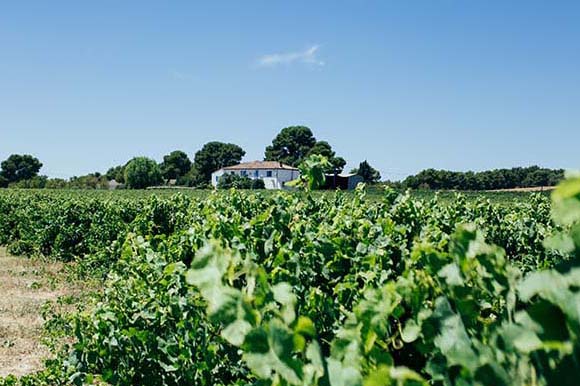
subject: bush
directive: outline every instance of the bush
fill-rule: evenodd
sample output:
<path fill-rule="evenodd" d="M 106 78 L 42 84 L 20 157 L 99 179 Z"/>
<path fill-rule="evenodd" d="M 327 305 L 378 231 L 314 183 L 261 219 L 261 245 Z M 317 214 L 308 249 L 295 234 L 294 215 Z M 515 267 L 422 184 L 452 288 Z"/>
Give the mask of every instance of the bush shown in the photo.
<path fill-rule="evenodd" d="M 29 179 L 21 180 L 17 182 L 10 183 L 7 187 L 14 188 L 37 189 L 44 188 L 46 184 L 47 180 L 47 176 L 36 176 Z"/>
<path fill-rule="evenodd" d="M 444 189 L 467 190 L 483 190 L 506 189 L 528 187 L 551 186 L 557 185 L 564 177 L 564 170 L 560 169 L 546 169 L 535 166 L 525 168 L 519 167 L 508 169 L 498 169 L 479 172 L 457 172 L 445 170 L 426 169 L 415 175 L 407 177 L 402 183 L 403 187 L 414 189 Z"/>
<path fill-rule="evenodd" d="M 129 162 L 125 168 L 125 180 L 128 188 L 135 189 L 142 189 L 162 183 L 162 174 L 159 166 L 155 161 L 146 157 L 136 157 Z"/>
<path fill-rule="evenodd" d="M 265 189 L 264 181 L 261 179 L 251 179 L 246 176 L 241 176 L 234 174 L 224 174 L 219 178 L 217 188 L 220 189 L 228 189 L 232 188 L 241 189 Z"/>
<path fill-rule="evenodd" d="M 45 188 L 48 189 L 63 189 L 67 187 L 68 183 L 65 179 L 57 178 L 51 178 L 46 181 Z"/>

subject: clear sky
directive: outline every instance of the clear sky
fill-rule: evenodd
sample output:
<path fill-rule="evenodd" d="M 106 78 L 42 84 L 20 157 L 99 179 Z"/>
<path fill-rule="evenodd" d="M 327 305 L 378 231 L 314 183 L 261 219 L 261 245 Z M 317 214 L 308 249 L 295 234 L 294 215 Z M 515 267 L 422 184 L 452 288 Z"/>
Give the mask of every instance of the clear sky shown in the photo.
<path fill-rule="evenodd" d="M 262 159 L 265 148 L 281 128 L 291 125 L 308 125 L 319 139 L 327 140 L 352 168 L 365 158 L 387 178 L 398 179 L 427 167 L 457 170 L 476 170 L 537 164 L 548 167 L 580 168 L 580 1 L 523 0 L 327 1 L 20 1 L 4 1 L 0 6 L 0 160 L 12 153 L 32 153 L 45 164 L 41 172 L 52 177 L 68 177 L 106 169 L 141 154 L 159 160 L 170 151 L 180 148 L 191 155 L 210 139 L 236 143 L 246 149 L 246 160 Z"/>

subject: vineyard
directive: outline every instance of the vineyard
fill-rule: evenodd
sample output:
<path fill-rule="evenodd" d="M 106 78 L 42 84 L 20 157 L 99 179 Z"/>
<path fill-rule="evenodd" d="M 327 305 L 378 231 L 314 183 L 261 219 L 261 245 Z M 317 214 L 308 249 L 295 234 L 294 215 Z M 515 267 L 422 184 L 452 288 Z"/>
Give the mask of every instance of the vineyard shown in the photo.
<path fill-rule="evenodd" d="M 458 194 L 444 200 L 437 196 L 421 198 L 387 189 L 370 198 L 363 187 L 350 194 L 219 192 L 203 196 L 179 194 L 141 195 L 6 190 L 0 193 L 0 242 L 12 255 L 43 256 L 73 265 L 75 277 L 97 279 L 101 285 L 71 312 L 47 312 L 45 327 L 52 356 L 42 371 L 19 378 L 11 376 L 0 380 L 0 386 L 88 384 L 131 385 L 315 385 L 334 386 L 441 385 L 577 385 L 580 358 L 580 178 L 570 177 L 550 196 L 534 194 L 508 204 Z"/>

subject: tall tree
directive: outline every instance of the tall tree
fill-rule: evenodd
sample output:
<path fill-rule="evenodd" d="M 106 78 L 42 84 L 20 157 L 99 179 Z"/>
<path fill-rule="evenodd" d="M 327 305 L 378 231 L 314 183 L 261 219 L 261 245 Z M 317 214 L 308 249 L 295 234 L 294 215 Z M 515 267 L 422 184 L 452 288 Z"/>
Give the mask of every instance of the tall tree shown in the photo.
<path fill-rule="evenodd" d="M 22 155 L 18 154 L 13 154 L 0 164 L 1 168 L 0 174 L 7 183 L 18 182 L 18 181 L 30 179 L 37 176 L 42 164 L 37 158 L 27 154 Z"/>
<path fill-rule="evenodd" d="M 125 180 L 128 187 L 134 189 L 143 189 L 160 183 L 162 179 L 161 171 L 158 164 L 153 160 L 146 157 L 135 157 L 125 166 Z"/>
<path fill-rule="evenodd" d="M 326 157 L 329 163 L 325 170 L 325 173 L 341 173 L 344 168 L 346 161 L 341 157 L 337 157 L 330 144 L 326 141 L 317 141 L 308 153 L 308 156 L 313 155 L 320 155 Z"/>
<path fill-rule="evenodd" d="M 271 145 L 267 146 L 265 153 L 265 161 L 276 161 L 296 167 L 298 166 L 316 144 L 316 140 L 310 128 L 303 126 L 291 126 L 282 129 L 280 133 L 275 137 Z"/>
<path fill-rule="evenodd" d="M 190 174 L 196 178 L 191 183 L 192 185 L 202 185 L 210 182 L 212 173 L 220 168 L 234 165 L 240 163 L 242 158 L 245 154 L 245 151 L 238 145 L 214 141 L 205 144 L 195 155 L 193 167 Z"/>
<path fill-rule="evenodd" d="M 167 155 L 165 155 L 163 161 L 160 165 L 163 177 L 168 180 L 171 179 L 177 179 L 183 176 L 189 172 L 192 166 L 192 163 L 189 158 L 185 152 L 179 150 L 175 150 Z"/>
<path fill-rule="evenodd" d="M 106 175 L 106 177 L 109 181 L 114 180 L 119 183 L 124 183 L 125 181 L 125 176 L 124 178 L 125 170 L 125 166 L 127 165 L 120 165 L 113 167 L 109 168 L 105 175 Z"/>
<path fill-rule="evenodd" d="M 363 178 L 364 182 L 371 183 L 375 183 L 380 181 L 381 177 L 380 172 L 372 167 L 365 159 L 364 161 L 360 163 L 358 168 L 353 169 L 352 172 L 358 174 Z"/>
<path fill-rule="evenodd" d="M 524 167 L 526 168 L 519 167 L 508 169 L 497 169 L 478 172 L 459 172 L 444 170 L 426 169 L 413 176 L 409 176 L 402 182 L 403 186 L 415 189 L 417 188 L 440 189 L 475 190 L 482 190 L 505 189 L 520 187 L 547 186 L 551 186 L 556 184 L 564 178 L 564 170 L 560 169 L 551 169 L 541 168 L 537 166 Z"/>
<path fill-rule="evenodd" d="M 71 177 L 67 184 L 67 187 L 73 189 L 108 189 L 109 185 L 108 183 L 108 179 L 105 175 L 101 175 L 98 171 L 94 173 L 90 173 L 86 175 L 82 176 L 78 176 Z"/>

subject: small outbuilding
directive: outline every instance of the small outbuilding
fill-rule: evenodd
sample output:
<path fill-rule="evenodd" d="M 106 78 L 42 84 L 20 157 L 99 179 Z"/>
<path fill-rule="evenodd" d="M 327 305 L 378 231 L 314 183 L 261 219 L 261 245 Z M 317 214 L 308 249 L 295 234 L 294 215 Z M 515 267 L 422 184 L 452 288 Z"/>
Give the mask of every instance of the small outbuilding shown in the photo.
<path fill-rule="evenodd" d="M 123 187 L 123 184 L 122 184 L 118 182 L 114 179 L 108 181 L 108 189 L 111 190 L 117 189 Z"/>
<path fill-rule="evenodd" d="M 349 174 L 343 173 L 345 174 L 325 174 L 326 179 L 324 189 L 329 189 L 333 190 L 337 189 L 344 190 L 351 190 L 355 189 L 358 184 L 364 182 L 363 177 L 357 174 L 347 173 Z"/>

